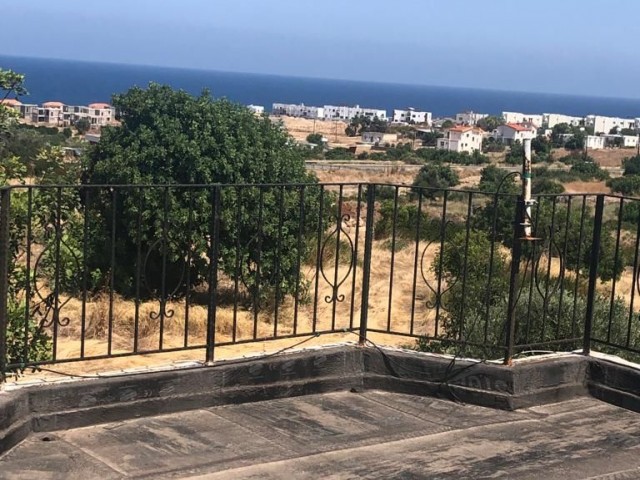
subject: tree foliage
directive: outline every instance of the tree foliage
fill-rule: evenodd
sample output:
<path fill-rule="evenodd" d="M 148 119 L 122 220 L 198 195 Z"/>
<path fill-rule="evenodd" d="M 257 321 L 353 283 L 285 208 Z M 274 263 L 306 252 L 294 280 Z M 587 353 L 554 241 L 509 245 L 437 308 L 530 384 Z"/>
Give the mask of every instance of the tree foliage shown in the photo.
<path fill-rule="evenodd" d="M 90 130 L 91 126 L 91 125 L 90 121 L 86 118 L 79 118 L 74 124 L 74 126 L 79 134 L 82 135 L 86 133 Z"/>
<path fill-rule="evenodd" d="M 345 134 L 349 136 L 358 136 L 365 132 L 381 132 L 383 133 L 387 131 L 389 126 L 387 122 L 376 116 L 372 117 L 364 115 L 358 115 L 353 118 L 345 130 Z"/>
<path fill-rule="evenodd" d="M 150 84 L 147 89 L 133 88 L 124 94 L 114 96 L 113 103 L 120 113 L 121 126 L 104 128 L 100 142 L 89 154 L 86 184 L 136 184 L 161 185 L 184 184 L 242 184 L 315 183 L 315 177 L 307 172 L 299 150 L 283 129 L 265 117 L 257 117 L 244 107 L 225 100 L 215 100 L 206 92 L 197 97 L 156 84 Z M 203 283 L 207 278 L 214 193 L 211 189 L 177 189 L 156 187 L 122 192 L 116 198 L 113 193 L 98 191 L 90 201 L 92 224 L 90 267 L 101 271 L 104 278 L 114 269 L 117 290 L 126 295 L 133 293 L 139 239 L 142 251 L 148 252 L 145 263 L 145 275 L 153 290 L 160 290 L 159 280 L 164 272 L 167 285 L 178 289 L 186 253 L 191 249 L 190 279 L 192 284 Z M 297 276 L 296 259 L 306 254 L 298 249 L 297 234 L 302 221 L 302 235 L 306 237 L 317 223 L 319 189 L 309 186 L 305 194 L 306 215 L 300 220 L 299 191 L 282 188 L 249 187 L 220 189 L 221 207 L 219 269 L 232 278 L 240 280 L 255 297 L 277 287 L 282 296 L 295 290 Z M 116 266 L 110 266 L 112 248 L 115 252 Z M 110 243 L 114 227 L 117 233 L 116 244 Z"/>
<path fill-rule="evenodd" d="M 505 124 L 504 118 L 501 116 L 494 116 L 490 115 L 479 120 L 476 125 L 483 130 L 487 132 L 492 132 L 500 126 Z"/>
<path fill-rule="evenodd" d="M 431 163 L 423 166 L 415 177 L 413 184 L 413 189 L 414 193 L 420 194 L 428 198 L 434 199 L 443 195 L 443 190 L 453 187 L 459 184 L 459 178 L 457 174 L 451 167 L 437 163 Z"/>

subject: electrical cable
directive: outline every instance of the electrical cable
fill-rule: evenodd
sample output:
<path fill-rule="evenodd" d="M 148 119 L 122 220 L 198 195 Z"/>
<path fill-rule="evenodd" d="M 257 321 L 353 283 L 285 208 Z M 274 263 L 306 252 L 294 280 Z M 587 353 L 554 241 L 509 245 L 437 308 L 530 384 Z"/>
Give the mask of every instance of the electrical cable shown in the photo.
<path fill-rule="evenodd" d="M 212 365 L 201 364 L 174 369 L 163 369 L 125 373 L 111 374 L 77 374 L 42 366 L 35 367 L 35 371 L 42 371 L 72 378 L 87 379 L 110 378 L 129 378 L 144 374 L 172 371 L 186 371 L 207 368 L 213 368 L 230 365 L 239 365 L 274 357 L 300 346 L 323 335 L 339 333 L 341 332 L 314 333 L 301 341 L 266 355 L 255 357 L 249 357 L 233 360 L 222 360 Z M 486 363 L 486 360 L 477 361 L 456 370 L 455 365 L 461 353 L 457 351 L 445 368 L 444 376 L 440 378 L 427 380 L 441 387 L 445 387 L 449 397 L 457 403 L 463 403 L 456 395 L 450 382 L 464 372 L 478 365 Z M 399 370 L 412 374 L 424 376 L 424 371 L 411 368 L 395 360 L 380 346 L 369 338 L 365 338 L 357 332 L 344 329 L 343 333 L 353 334 L 380 353 L 389 371 L 397 378 L 403 378 Z"/>

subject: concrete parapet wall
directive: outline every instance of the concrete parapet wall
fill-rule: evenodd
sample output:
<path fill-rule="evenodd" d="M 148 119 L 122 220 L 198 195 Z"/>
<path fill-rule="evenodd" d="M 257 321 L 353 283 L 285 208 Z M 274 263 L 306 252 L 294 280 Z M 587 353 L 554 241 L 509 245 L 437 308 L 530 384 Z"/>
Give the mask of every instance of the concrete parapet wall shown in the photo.
<path fill-rule="evenodd" d="M 351 346 L 347 345 L 306 350 L 286 354 L 220 362 L 213 365 L 136 374 L 51 383 L 0 392 L 0 453 L 7 450 L 34 432 L 54 431 L 102 423 L 226 404 L 251 402 L 327 392 L 372 389 L 439 397 L 498 409 L 513 410 L 591 394 L 600 399 L 640 412 L 640 371 L 604 360 L 576 355 L 542 357 L 519 362 L 511 366 L 398 350 Z"/>

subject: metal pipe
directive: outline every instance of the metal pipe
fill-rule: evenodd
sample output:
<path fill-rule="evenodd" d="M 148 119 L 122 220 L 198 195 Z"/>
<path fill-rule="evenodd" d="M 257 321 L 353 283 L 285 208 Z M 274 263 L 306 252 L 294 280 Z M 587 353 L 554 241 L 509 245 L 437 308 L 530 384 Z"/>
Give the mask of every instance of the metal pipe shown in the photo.
<path fill-rule="evenodd" d="M 523 171 L 522 178 L 522 195 L 524 202 L 524 213 L 522 221 L 524 236 L 526 238 L 532 237 L 531 214 L 532 206 L 536 203 L 531 197 L 532 171 L 532 155 L 531 151 L 532 141 L 531 139 L 524 139 L 523 143 L 524 149 Z"/>

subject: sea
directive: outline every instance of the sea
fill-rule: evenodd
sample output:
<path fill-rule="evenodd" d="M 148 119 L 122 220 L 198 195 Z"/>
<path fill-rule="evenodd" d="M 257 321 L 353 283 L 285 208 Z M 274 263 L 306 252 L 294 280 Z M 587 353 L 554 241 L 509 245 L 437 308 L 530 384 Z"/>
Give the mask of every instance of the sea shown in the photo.
<path fill-rule="evenodd" d="M 613 91 L 611 97 L 581 96 L 421 85 L 414 84 L 383 83 L 374 81 L 354 81 L 243 73 L 94 62 L 18 57 L 0 55 L 0 68 L 13 70 L 25 74 L 29 96 L 22 98 L 22 102 L 37 103 L 54 100 L 74 105 L 81 105 L 96 102 L 109 102 L 113 94 L 125 92 L 133 86 L 146 86 L 150 82 L 167 84 L 197 95 L 207 88 L 214 97 L 225 97 L 237 103 L 263 105 L 268 112 L 274 102 L 289 103 L 304 103 L 308 105 L 359 105 L 363 107 L 385 109 L 390 115 L 394 108 L 412 108 L 431 112 L 437 117 L 452 116 L 459 112 L 470 110 L 483 113 L 498 114 L 504 111 L 532 113 L 559 113 L 578 116 L 593 114 L 636 118 L 640 116 L 640 99 L 616 98 Z"/>

